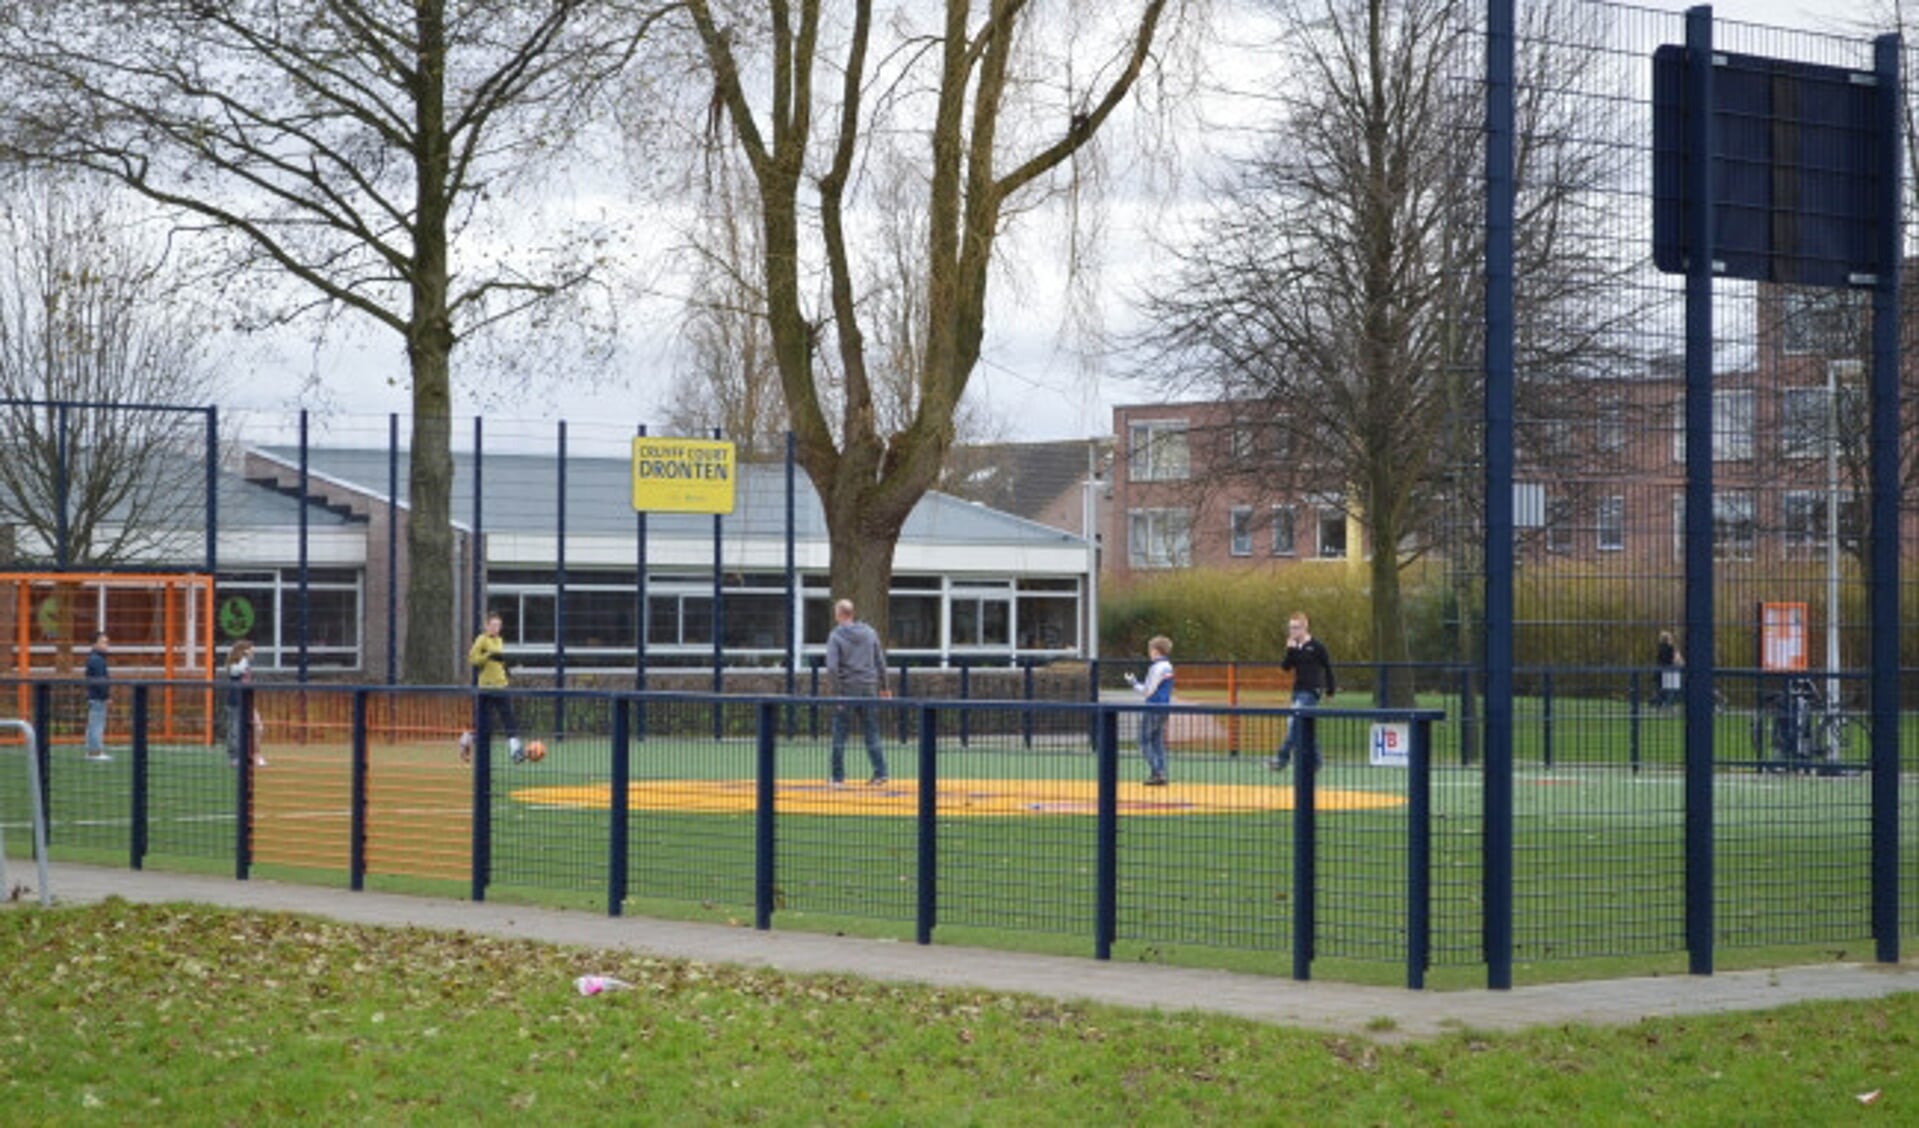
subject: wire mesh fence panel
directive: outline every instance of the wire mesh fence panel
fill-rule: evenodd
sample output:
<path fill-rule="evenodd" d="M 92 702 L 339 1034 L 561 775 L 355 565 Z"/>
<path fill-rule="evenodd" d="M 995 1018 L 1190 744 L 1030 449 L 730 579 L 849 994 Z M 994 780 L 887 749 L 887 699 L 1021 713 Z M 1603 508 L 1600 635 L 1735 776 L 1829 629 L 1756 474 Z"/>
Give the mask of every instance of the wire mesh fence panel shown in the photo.
<path fill-rule="evenodd" d="M 1575 766 L 1550 769 L 1529 765 L 1516 769 L 1514 782 L 1515 900 L 1514 947 L 1516 959 L 1541 960 L 1670 951 L 1683 947 L 1684 895 L 1683 778 L 1669 769 L 1632 771 L 1623 766 Z"/>
<path fill-rule="evenodd" d="M 1432 829 L 1429 869 L 1432 890 L 1430 959 L 1433 966 L 1468 966 L 1483 963 L 1485 822 L 1482 817 L 1485 780 L 1480 768 L 1463 766 L 1450 757 L 1435 757 L 1432 775 Z"/>
<path fill-rule="evenodd" d="M 1715 789 L 1715 929 L 1717 942 L 1731 947 L 1859 940 L 1871 936 L 1870 777 L 1860 772 L 1830 775 L 1763 772 L 1721 775 Z"/>
<path fill-rule="evenodd" d="M 1315 721 L 1321 764 L 1315 780 L 1317 899 L 1314 949 L 1317 956 L 1382 961 L 1403 960 L 1408 952 L 1410 809 L 1408 768 L 1403 762 L 1374 765 L 1371 749 L 1386 736 L 1363 718 L 1331 717 Z M 1393 748 L 1404 748 L 1410 734 L 1401 726 L 1393 730 Z"/>
<path fill-rule="evenodd" d="M 1117 939 L 1145 944 L 1188 943 L 1255 951 L 1282 949 L 1291 942 L 1294 901 L 1291 774 L 1271 771 L 1266 762 L 1277 742 L 1277 717 L 1246 717 L 1190 706 L 1158 718 L 1148 709 L 1130 710 L 1120 716 Z M 1166 783 L 1153 784 L 1146 740 L 1156 719 L 1164 725 Z M 1241 756 L 1235 751 L 1241 743 L 1264 752 Z"/>
<path fill-rule="evenodd" d="M 290 867 L 346 874 L 353 860 L 353 754 L 350 694 L 344 691 L 255 686 L 249 690 L 242 684 L 229 684 L 223 696 L 222 746 L 230 771 L 237 775 L 244 768 L 249 789 L 250 859 L 254 865 Z"/>
<path fill-rule="evenodd" d="M 47 693 L 50 738 L 45 740 L 43 784 L 51 801 L 47 804 L 49 846 L 72 858 L 74 850 L 94 851 L 117 860 L 125 857 L 132 816 L 126 798 L 133 764 L 121 731 L 110 734 L 102 728 L 98 750 L 94 750 L 89 718 L 96 708 L 103 723 L 125 711 L 131 694 L 122 686 L 109 689 L 104 700 L 93 701 L 86 686 L 77 683 L 53 684 Z"/>
<path fill-rule="evenodd" d="M 780 914 L 839 914 L 894 921 L 915 919 L 918 901 L 918 708 L 877 698 L 863 698 L 826 706 L 829 716 L 825 741 L 798 740 L 782 743 L 777 754 L 778 837 L 774 904 Z M 900 740 L 902 730 L 912 735 L 912 740 Z"/>
<path fill-rule="evenodd" d="M 733 920 L 748 921 L 755 901 L 755 810 L 757 770 L 756 710 L 749 701 L 729 704 L 716 721 L 721 735 L 716 739 L 714 706 L 706 702 L 648 697 L 631 701 L 628 876 L 629 900 L 643 908 L 652 899 L 731 910 Z"/>
<path fill-rule="evenodd" d="M 939 924 L 943 928 L 1004 930 L 1092 937 L 1095 907 L 1096 759 L 1085 743 L 1090 714 L 1078 709 L 1029 711 L 1017 706 L 980 705 L 943 711 L 939 716 L 938 775 Z"/>
<path fill-rule="evenodd" d="M 611 731 L 604 708 L 590 712 L 562 695 L 515 690 L 505 694 L 475 696 L 490 713 L 485 749 L 476 738 L 474 756 L 490 755 L 490 878 L 493 885 L 583 893 L 604 891 L 607 885 L 608 838 L 610 823 Z M 508 700 L 511 710 L 501 710 L 494 702 Z"/>
<path fill-rule="evenodd" d="M 452 889 L 463 895 L 471 883 L 473 787 L 472 695 L 457 691 L 393 693 L 370 691 L 366 703 L 365 825 L 364 864 L 369 887 L 408 887 L 421 880 L 457 883 Z M 289 758 L 275 750 L 273 764 L 262 774 L 269 779 L 278 773 L 278 761 Z"/>

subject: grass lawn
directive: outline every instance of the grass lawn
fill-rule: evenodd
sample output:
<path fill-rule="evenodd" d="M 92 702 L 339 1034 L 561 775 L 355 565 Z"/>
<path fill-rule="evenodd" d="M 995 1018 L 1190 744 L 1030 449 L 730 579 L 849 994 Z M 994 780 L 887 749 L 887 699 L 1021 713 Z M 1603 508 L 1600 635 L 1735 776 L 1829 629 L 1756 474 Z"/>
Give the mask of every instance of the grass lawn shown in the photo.
<path fill-rule="evenodd" d="M 1546 1123 L 1818 1124 L 1919 1116 L 1919 995 L 1602 1028 L 1562 1027 L 1511 1035 L 1463 1030 L 1431 1041 L 1395 1043 L 1384 1019 L 1377 1039 L 1307 1033 L 1198 1014 L 1165 1015 L 959 990 L 892 986 L 420 931 L 370 929 L 293 916 L 174 906 L 136 906 L 116 900 L 91 907 L 0 911 L 0 1098 L 7 1123 L 669 1123 L 673 1124 Z M 571 984 L 591 972 L 623 978 L 632 988 L 583 998 Z"/>

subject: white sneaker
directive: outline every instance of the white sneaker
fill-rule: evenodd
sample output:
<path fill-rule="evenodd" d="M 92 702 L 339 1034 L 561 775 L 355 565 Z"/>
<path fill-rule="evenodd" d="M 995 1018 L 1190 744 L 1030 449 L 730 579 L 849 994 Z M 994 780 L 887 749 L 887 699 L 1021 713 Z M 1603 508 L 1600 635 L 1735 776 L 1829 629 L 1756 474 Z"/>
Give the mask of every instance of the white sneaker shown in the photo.
<path fill-rule="evenodd" d="M 258 767 L 266 767 L 268 762 L 264 756 L 256 755 L 254 758 L 254 765 Z"/>
<path fill-rule="evenodd" d="M 509 739 L 510 760 L 515 763 L 523 762 L 525 758 L 525 753 L 521 742 L 517 736 Z"/>
<path fill-rule="evenodd" d="M 112 755 L 104 751 L 90 752 L 86 754 L 85 758 L 90 761 L 97 762 L 109 762 L 113 759 Z"/>

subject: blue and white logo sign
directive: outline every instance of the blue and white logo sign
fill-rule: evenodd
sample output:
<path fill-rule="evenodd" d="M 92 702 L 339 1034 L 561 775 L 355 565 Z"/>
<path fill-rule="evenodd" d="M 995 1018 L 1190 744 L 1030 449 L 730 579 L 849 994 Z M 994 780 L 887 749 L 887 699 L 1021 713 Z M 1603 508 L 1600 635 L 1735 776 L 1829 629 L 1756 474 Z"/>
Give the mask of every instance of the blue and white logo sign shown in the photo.
<path fill-rule="evenodd" d="M 1369 761 L 1372 766 L 1405 768 L 1409 766 L 1410 726 L 1405 723 L 1377 723 L 1372 726 Z"/>

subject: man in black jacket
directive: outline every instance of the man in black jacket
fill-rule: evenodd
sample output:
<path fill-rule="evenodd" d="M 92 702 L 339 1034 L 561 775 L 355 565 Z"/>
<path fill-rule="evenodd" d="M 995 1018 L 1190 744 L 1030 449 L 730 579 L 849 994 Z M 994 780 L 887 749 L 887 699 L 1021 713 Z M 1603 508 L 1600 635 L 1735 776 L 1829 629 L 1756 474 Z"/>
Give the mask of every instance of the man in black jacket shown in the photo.
<path fill-rule="evenodd" d="M 1292 704 L 1295 709 L 1309 709 L 1317 705 L 1323 697 L 1330 700 L 1336 689 L 1331 657 L 1325 645 L 1311 635 L 1309 619 L 1304 612 L 1294 612 L 1290 618 L 1287 653 L 1280 666 L 1294 674 Z M 1295 753 L 1301 754 L 1301 763 L 1317 766 L 1319 759 L 1313 718 L 1297 712 L 1290 722 L 1285 740 L 1269 765 L 1274 771 L 1283 771 L 1288 767 Z"/>
<path fill-rule="evenodd" d="M 109 761 L 113 758 L 103 749 L 108 708 L 110 700 L 108 654 L 110 642 L 107 632 L 98 632 L 86 660 L 85 673 L 87 684 L 88 718 L 86 732 L 86 758 L 96 761 Z"/>

